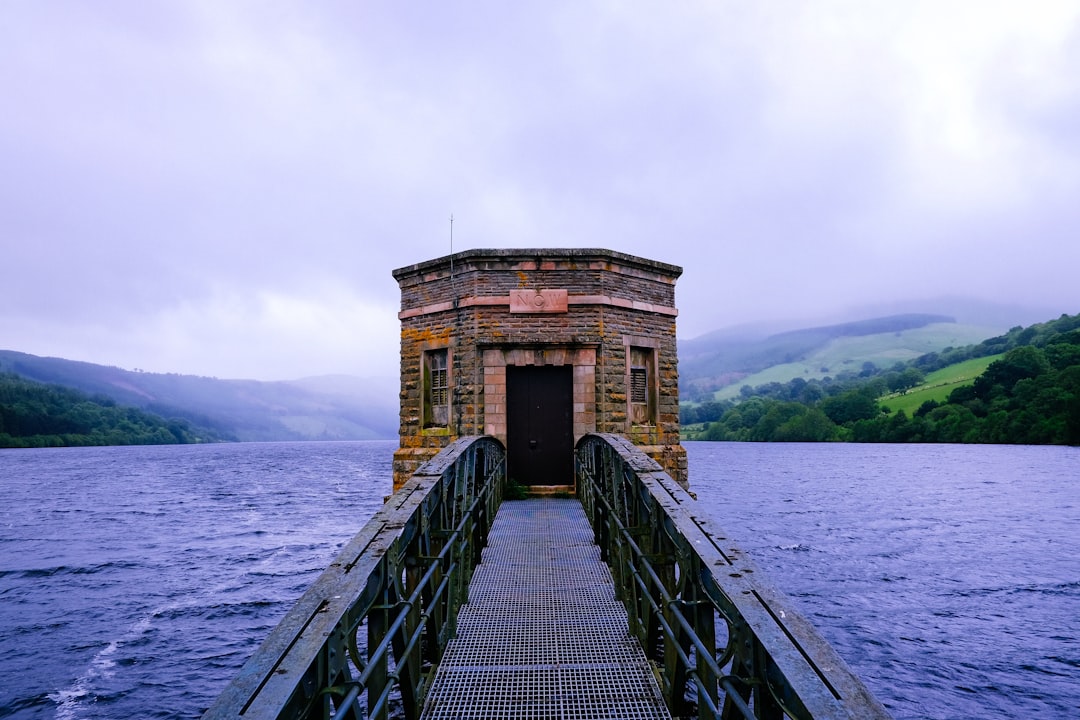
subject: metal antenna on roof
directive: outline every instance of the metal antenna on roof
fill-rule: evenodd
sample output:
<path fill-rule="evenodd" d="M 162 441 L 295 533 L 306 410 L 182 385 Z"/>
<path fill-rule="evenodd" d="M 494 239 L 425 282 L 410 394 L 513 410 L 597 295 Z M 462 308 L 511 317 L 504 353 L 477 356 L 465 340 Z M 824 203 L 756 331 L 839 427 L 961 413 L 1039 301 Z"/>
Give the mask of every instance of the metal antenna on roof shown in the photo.
<path fill-rule="evenodd" d="M 453 304 L 456 309 L 458 306 L 458 293 L 456 285 L 456 279 L 454 274 L 453 245 L 453 215 L 451 212 L 450 219 L 450 278 L 453 295 Z"/>

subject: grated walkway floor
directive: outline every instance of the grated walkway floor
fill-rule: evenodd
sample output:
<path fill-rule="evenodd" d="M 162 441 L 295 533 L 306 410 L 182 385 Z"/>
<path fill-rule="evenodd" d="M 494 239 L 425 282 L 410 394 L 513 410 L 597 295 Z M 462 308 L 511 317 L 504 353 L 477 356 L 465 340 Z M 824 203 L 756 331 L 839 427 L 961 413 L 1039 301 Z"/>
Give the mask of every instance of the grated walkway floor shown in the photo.
<path fill-rule="evenodd" d="M 628 634 L 626 611 L 615 596 L 613 583 L 580 503 L 573 499 L 532 499 L 503 502 L 492 525 L 487 548 L 470 584 L 469 601 L 460 610 L 457 633 L 438 668 L 421 717 L 434 720 L 469 718 L 486 719 L 670 718 L 650 666 L 636 640 Z"/>

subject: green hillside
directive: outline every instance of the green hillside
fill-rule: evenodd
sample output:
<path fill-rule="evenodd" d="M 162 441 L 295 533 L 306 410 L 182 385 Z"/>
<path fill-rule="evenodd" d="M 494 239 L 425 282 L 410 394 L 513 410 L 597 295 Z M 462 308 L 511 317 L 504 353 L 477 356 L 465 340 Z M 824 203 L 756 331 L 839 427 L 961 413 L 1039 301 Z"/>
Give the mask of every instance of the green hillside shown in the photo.
<path fill-rule="evenodd" d="M 679 348 L 680 370 L 684 393 L 698 394 L 702 391 L 711 392 L 732 384 L 740 385 L 743 378 L 779 365 L 801 363 L 830 343 L 841 338 L 854 338 L 882 334 L 900 333 L 938 323 L 955 323 L 955 319 L 949 316 L 920 313 L 909 313 L 788 331 L 762 336 L 749 332 L 717 331 L 698 338 L 680 341 Z"/>
<path fill-rule="evenodd" d="M 954 364 L 928 374 L 924 383 L 905 393 L 893 393 L 880 397 L 880 403 L 892 412 L 902 411 L 911 417 L 927 400 L 943 404 L 954 389 L 974 383 L 975 379 L 985 371 L 992 362 L 1001 358 L 1001 354 L 977 358 Z"/>
<path fill-rule="evenodd" d="M 363 440 L 394 437 L 397 431 L 398 417 L 396 391 L 384 381 L 332 376 L 289 382 L 262 382 L 250 380 L 231 380 L 189 375 L 134 372 L 115 367 L 0 350 L 0 372 L 8 372 L 32 381 L 72 388 L 88 394 L 105 396 L 120 404 L 133 406 L 162 417 L 181 418 L 195 425 L 211 429 L 226 439 L 245 441 L 331 440 Z"/>
<path fill-rule="evenodd" d="M 744 385 L 755 387 L 775 382 L 785 383 L 797 378 L 807 380 L 834 377 L 842 373 L 859 373 L 866 362 L 880 369 L 889 368 L 899 362 L 906 362 L 931 352 L 938 352 L 950 347 L 961 347 L 977 343 L 998 333 L 997 329 L 953 323 L 937 322 L 916 328 L 865 335 L 836 337 L 808 352 L 796 361 L 774 365 L 761 371 L 745 376 L 735 383 L 712 392 L 712 400 L 736 399 Z"/>
<path fill-rule="evenodd" d="M 182 444 L 221 441 L 221 437 L 211 430 L 196 427 L 180 418 L 166 419 L 133 407 L 120 406 L 110 399 L 102 396 L 91 396 L 70 388 L 33 382 L 9 373 L 0 373 L 0 448 L 33 447 Z"/>
<path fill-rule="evenodd" d="M 1024 327 L 1017 326 L 1003 334 L 972 345 L 927 353 L 906 363 L 897 363 L 883 370 L 868 366 L 859 372 L 808 380 L 797 377 L 786 383 L 775 382 L 744 389 L 737 400 L 713 401 L 680 408 L 680 418 L 688 434 L 698 427 L 696 439 L 727 441 L 991 443 L 1080 445 L 1080 315 L 1062 315 L 1057 319 Z"/>

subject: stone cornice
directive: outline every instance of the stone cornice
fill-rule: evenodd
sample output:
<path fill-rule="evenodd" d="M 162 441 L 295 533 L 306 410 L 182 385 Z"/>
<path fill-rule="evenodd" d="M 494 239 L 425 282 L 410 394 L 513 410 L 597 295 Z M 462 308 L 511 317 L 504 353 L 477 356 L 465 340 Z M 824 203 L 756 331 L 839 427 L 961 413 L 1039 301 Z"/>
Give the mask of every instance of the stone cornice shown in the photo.
<path fill-rule="evenodd" d="M 676 317 L 679 311 L 673 307 L 659 305 L 604 295 L 569 295 L 566 302 L 571 306 L 606 306 Z M 457 309 L 482 306 L 503 307 L 509 308 L 511 303 L 509 294 L 498 296 L 477 296 L 462 298 L 457 304 Z M 455 305 L 448 301 L 401 310 L 397 316 L 401 320 L 455 310 Z"/>
<path fill-rule="evenodd" d="M 606 249 L 586 248 L 544 248 L 540 249 L 474 249 L 465 251 L 392 270 L 393 277 L 400 282 L 403 278 L 435 272 L 448 271 L 452 263 L 460 265 L 462 272 L 469 266 L 494 262 L 509 268 L 520 266 L 539 270 L 548 269 L 563 264 L 578 267 L 595 263 L 609 271 L 618 272 L 622 269 L 635 273 L 643 273 L 672 282 L 682 274 L 682 267 Z"/>

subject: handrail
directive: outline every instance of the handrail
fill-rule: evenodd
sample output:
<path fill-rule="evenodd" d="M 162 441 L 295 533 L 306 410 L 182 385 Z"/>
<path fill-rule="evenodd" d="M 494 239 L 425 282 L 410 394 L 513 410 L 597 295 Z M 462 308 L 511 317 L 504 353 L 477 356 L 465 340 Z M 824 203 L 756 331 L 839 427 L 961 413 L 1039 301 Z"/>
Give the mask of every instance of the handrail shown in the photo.
<path fill-rule="evenodd" d="M 617 590 L 627 608 L 631 630 L 660 671 L 662 690 L 672 715 L 705 718 L 889 718 L 887 711 L 784 595 L 767 585 L 745 554 L 703 516 L 694 499 L 627 438 L 609 433 L 585 435 L 576 448 L 577 487 L 604 558 L 611 566 Z"/>
<path fill-rule="evenodd" d="M 418 469 L 357 534 L 278 625 L 203 716 L 204 720 L 251 718 L 386 718 L 392 691 L 400 692 L 401 711 L 408 720 L 419 717 L 428 669 L 438 661 L 454 633 L 458 608 L 467 598 L 467 586 L 484 544 L 505 487 L 505 450 L 499 442 L 491 437 L 465 437 L 456 441 Z"/>

